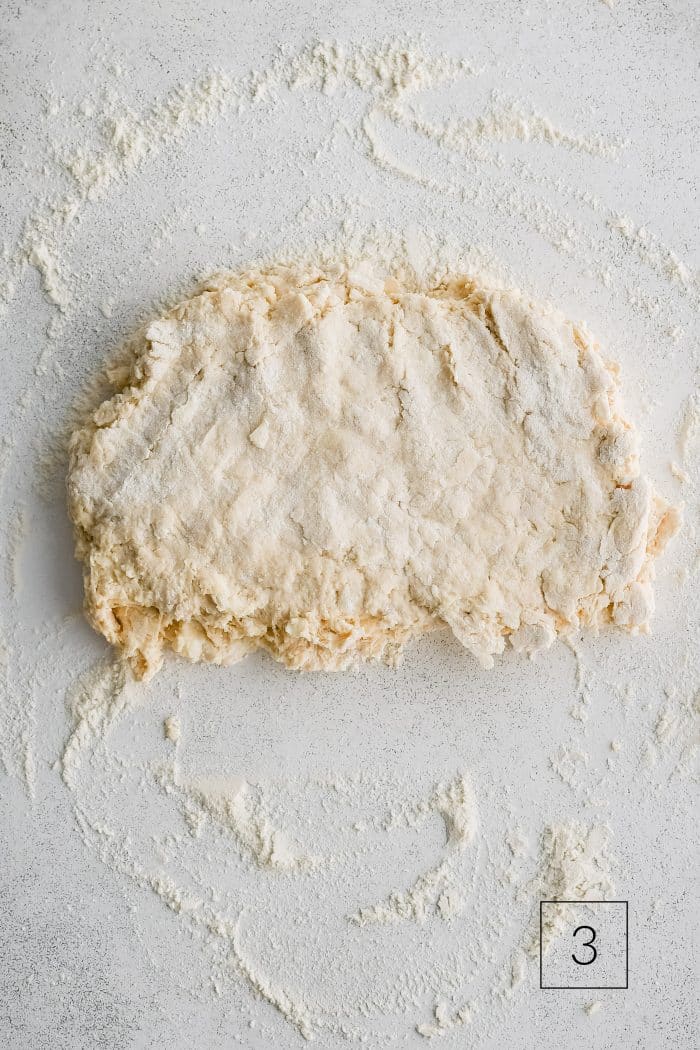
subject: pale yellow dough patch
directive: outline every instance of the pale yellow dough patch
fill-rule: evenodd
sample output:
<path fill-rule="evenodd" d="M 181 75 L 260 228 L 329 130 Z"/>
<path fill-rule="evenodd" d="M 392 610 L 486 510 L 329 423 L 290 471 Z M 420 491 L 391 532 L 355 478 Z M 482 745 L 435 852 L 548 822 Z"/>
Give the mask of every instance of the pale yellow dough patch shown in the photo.
<path fill-rule="evenodd" d="M 678 516 L 639 474 L 636 435 L 617 402 L 617 368 L 605 362 L 589 336 L 561 315 L 511 292 L 457 276 L 432 289 L 340 266 L 322 271 L 287 268 L 224 275 L 147 327 L 118 390 L 72 438 L 68 493 L 85 575 L 86 610 L 91 623 L 127 656 L 139 678 L 155 674 L 168 647 L 192 660 L 231 663 L 260 646 L 290 668 L 337 670 L 360 658 L 395 662 L 408 639 L 444 625 L 487 668 L 506 643 L 531 654 L 571 630 L 613 623 L 631 632 L 647 630 L 653 606 L 653 559 L 678 526 Z"/>

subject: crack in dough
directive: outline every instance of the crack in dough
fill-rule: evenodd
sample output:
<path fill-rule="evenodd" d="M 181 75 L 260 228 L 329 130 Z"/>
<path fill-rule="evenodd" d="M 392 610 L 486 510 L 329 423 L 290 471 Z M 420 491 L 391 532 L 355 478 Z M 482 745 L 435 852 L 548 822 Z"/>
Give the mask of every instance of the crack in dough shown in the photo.
<path fill-rule="evenodd" d="M 169 648 L 192 660 L 231 663 L 260 647 L 290 668 L 337 670 L 360 658 L 396 662 L 408 639 L 446 625 L 485 668 L 507 644 L 531 654 L 572 630 L 614 624 L 632 632 L 647 631 L 653 607 L 653 561 L 678 526 L 680 517 L 639 473 L 636 433 L 619 405 L 617 367 L 605 362 L 591 336 L 550 308 L 530 302 L 519 293 L 463 276 L 447 277 L 437 288 L 338 264 L 322 271 L 296 266 L 218 275 L 201 292 L 146 327 L 117 390 L 72 437 L 68 503 L 84 568 L 87 615 L 96 629 L 125 653 L 138 677 L 151 678 Z"/>

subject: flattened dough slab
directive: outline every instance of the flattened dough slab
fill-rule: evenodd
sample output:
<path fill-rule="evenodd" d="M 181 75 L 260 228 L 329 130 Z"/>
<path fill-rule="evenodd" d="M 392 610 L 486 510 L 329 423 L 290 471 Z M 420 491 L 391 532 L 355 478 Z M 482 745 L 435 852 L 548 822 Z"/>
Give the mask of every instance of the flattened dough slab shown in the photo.
<path fill-rule="evenodd" d="M 431 289 L 338 267 L 321 272 L 288 268 L 223 275 L 145 329 L 120 388 L 72 438 L 68 492 L 79 557 L 84 563 L 86 610 L 92 625 L 127 655 L 138 677 L 151 677 L 169 648 L 191 659 L 228 663 L 261 646 L 290 668 L 340 670 L 358 658 L 395 661 L 408 639 L 445 625 L 487 667 L 507 644 L 531 654 L 570 630 L 614 624 L 632 632 L 646 631 L 653 606 L 653 563 L 679 519 L 639 472 L 636 435 L 618 403 L 616 367 L 605 362 L 590 336 L 552 310 L 470 278 L 454 277 Z"/>

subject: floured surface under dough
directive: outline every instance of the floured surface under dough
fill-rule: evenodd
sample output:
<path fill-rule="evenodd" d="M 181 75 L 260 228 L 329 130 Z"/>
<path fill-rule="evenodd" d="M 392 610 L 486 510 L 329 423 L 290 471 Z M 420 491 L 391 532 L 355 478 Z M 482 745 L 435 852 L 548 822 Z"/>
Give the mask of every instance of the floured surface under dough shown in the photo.
<path fill-rule="evenodd" d="M 288 268 L 225 275 L 148 327 L 116 392 L 72 438 L 68 501 L 85 570 L 86 609 L 92 624 L 127 655 L 140 678 L 158 670 L 167 647 L 195 660 L 229 663 L 260 646 L 294 669 L 341 669 L 359 657 L 394 661 L 407 639 L 446 624 L 485 667 L 509 640 L 516 649 L 533 652 L 569 630 L 612 623 L 631 631 L 646 630 L 652 611 L 653 560 L 677 527 L 678 517 L 639 474 L 636 436 L 617 403 L 616 369 L 605 363 L 588 336 L 554 311 L 460 276 L 428 290 L 340 267 L 322 272 Z"/>

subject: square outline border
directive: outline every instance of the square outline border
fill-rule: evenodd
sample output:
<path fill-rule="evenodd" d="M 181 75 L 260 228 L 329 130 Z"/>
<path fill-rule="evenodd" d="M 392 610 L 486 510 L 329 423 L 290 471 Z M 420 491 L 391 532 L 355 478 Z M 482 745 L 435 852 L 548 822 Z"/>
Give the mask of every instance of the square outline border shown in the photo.
<path fill-rule="evenodd" d="M 539 948 L 540 969 L 539 974 L 539 990 L 629 990 L 629 900 L 539 900 L 539 925 L 540 929 Z M 569 904 L 624 904 L 625 908 L 625 984 L 614 986 L 585 986 L 571 985 L 557 986 L 543 985 L 542 981 L 543 975 L 543 955 L 542 932 L 543 904 L 558 904 L 560 903 Z"/>

